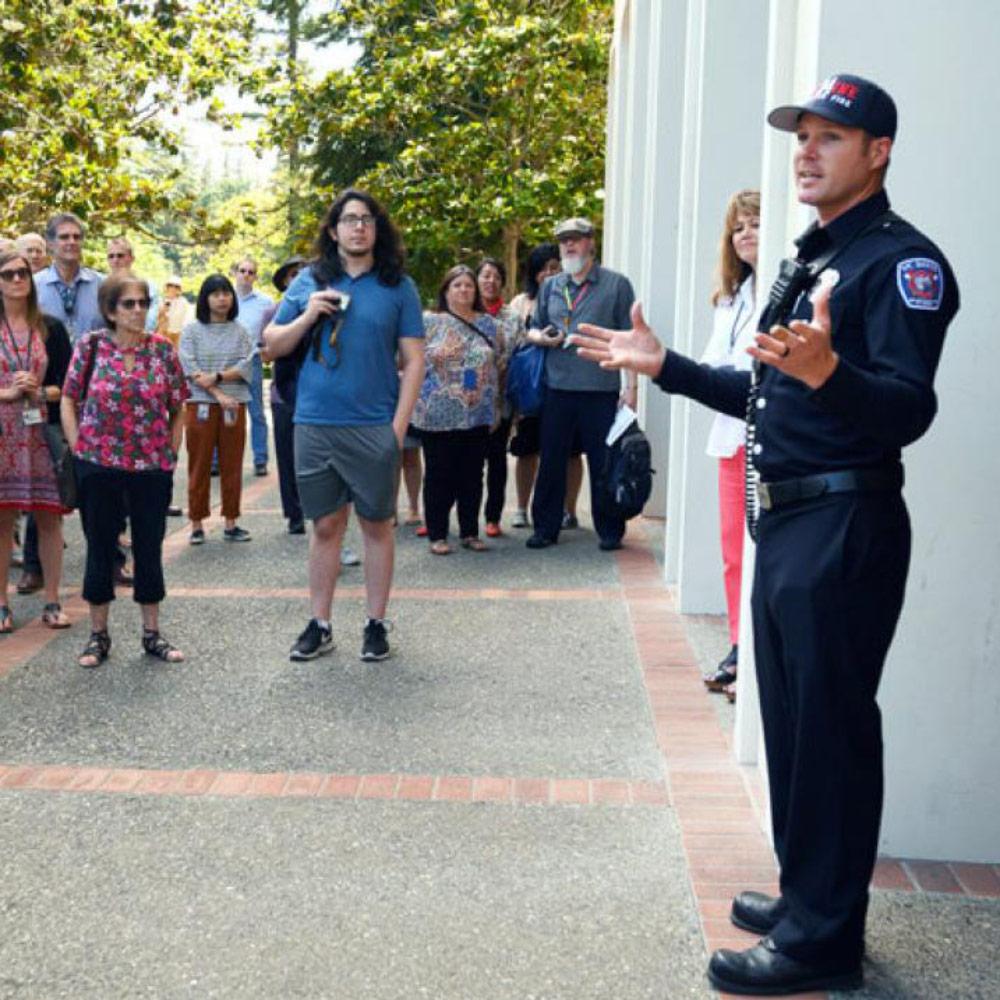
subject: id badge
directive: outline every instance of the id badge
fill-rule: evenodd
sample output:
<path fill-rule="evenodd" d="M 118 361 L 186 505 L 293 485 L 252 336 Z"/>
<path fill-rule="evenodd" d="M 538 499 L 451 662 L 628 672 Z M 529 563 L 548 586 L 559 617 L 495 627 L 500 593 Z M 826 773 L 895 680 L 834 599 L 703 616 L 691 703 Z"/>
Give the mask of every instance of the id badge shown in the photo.
<path fill-rule="evenodd" d="M 236 410 L 223 409 L 223 421 L 226 426 L 234 426 L 237 420 L 238 414 Z"/>
<path fill-rule="evenodd" d="M 209 417 L 209 404 L 203 402 L 198 404 L 196 416 L 198 422 L 206 422 Z"/>
<path fill-rule="evenodd" d="M 37 406 L 28 406 L 23 409 L 22 414 L 23 425 L 31 426 L 44 423 L 44 417 L 41 408 Z"/>

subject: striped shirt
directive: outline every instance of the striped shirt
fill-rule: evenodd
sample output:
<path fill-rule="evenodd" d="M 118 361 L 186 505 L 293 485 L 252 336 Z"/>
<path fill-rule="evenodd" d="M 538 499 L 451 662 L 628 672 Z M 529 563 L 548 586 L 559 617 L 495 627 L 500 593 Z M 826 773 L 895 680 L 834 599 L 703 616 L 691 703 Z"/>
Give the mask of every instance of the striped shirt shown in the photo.
<path fill-rule="evenodd" d="M 239 402 L 248 403 L 250 399 L 250 381 L 252 377 L 252 360 L 257 350 L 248 331 L 237 321 L 205 324 L 197 320 L 185 326 L 181 334 L 178 352 L 182 368 L 189 381 L 190 391 L 189 402 L 217 402 L 209 391 L 196 386 L 191 377 L 195 372 L 212 373 L 238 367 L 242 381 L 220 383 L 217 388 Z"/>

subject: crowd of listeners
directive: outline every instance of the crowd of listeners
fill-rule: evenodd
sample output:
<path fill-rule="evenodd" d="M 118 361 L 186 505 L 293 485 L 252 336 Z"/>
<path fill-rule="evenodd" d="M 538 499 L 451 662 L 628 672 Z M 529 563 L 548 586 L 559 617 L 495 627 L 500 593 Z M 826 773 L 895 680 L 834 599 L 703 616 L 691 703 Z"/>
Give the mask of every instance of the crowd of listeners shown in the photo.
<path fill-rule="evenodd" d="M 297 407 L 300 372 L 314 362 L 337 384 L 342 316 L 313 302 L 317 289 L 335 288 L 339 265 L 350 261 L 352 240 L 369 249 L 358 256 L 387 288 L 379 241 L 395 232 L 373 199 L 348 191 L 321 226 L 316 257 L 291 256 L 272 276 L 283 305 L 256 288 L 259 266 L 251 255 L 236 261 L 229 274 L 210 274 L 189 298 L 180 275 L 170 275 L 158 291 L 136 274 L 133 248 L 123 235 L 108 241 L 106 275 L 83 265 L 84 223 L 72 213 L 55 215 L 44 230 L 0 244 L 0 635 L 15 628 L 7 596 L 11 563 L 21 561 L 18 593 L 45 592 L 41 621 L 53 629 L 70 626 L 59 600 L 63 553 L 62 519 L 72 511 L 58 489 L 58 437 L 71 450 L 87 556 L 82 593 L 90 608 L 91 636 L 78 660 L 82 666 L 97 667 L 110 653 L 108 614 L 117 586 L 130 585 L 143 613 L 142 649 L 171 663 L 184 657 L 159 631 L 158 608 L 165 595 L 161 553 L 167 517 L 184 513 L 173 501 L 173 474 L 181 447 L 186 447 L 188 541 L 197 547 L 210 541 L 211 477 L 218 476 L 224 542 L 249 542 L 252 534 L 239 524 L 248 430 L 255 474 L 267 475 L 270 443 L 264 412 L 264 365 L 271 364 L 270 413 L 282 508 L 289 535 L 306 535 L 306 521 L 314 521 L 313 548 L 323 543 L 322 520 L 303 510 L 301 462 L 296 464 L 297 425 L 311 423 Z M 489 551 L 487 540 L 502 537 L 509 454 L 514 456 L 516 503 L 508 526 L 526 530 L 528 548 L 546 548 L 579 523 L 576 513 L 586 453 L 593 487 L 605 453 L 605 437 L 619 405 L 635 405 L 635 386 L 578 359 L 567 342 L 580 319 L 627 327 L 633 296 L 628 279 L 597 264 L 593 225 L 579 217 L 559 224 L 554 240 L 528 253 L 521 292 L 506 302 L 509 275 L 503 261 L 485 256 L 474 268 L 458 263 L 443 275 L 433 307 L 423 311 L 419 329 L 397 330 L 399 395 L 405 393 L 404 338 L 421 340 L 420 372 L 394 461 L 392 520 L 428 539 L 430 554 L 452 553 L 453 508 L 459 546 L 474 552 Z M 713 364 L 741 364 L 745 335 L 753 329 L 758 197 L 742 191 L 727 209 L 713 334 L 704 360 Z M 730 689 L 736 670 L 743 457 L 738 421 L 718 417 L 708 451 L 719 458 L 723 548 L 733 650 L 707 683 L 712 690 Z M 518 413 L 505 395 L 506 373 L 514 350 L 527 342 L 546 349 L 546 402 L 540 412 Z M 602 550 L 620 548 L 624 527 L 592 492 L 591 510 Z M 330 326 L 325 346 L 315 334 L 273 338 L 295 310 Z M 341 530 L 335 550 L 337 565 L 357 565 L 362 559 L 344 544 Z M 368 517 L 350 488 L 364 534 Z M 339 260 L 324 272 L 324 250 Z M 351 231 L 337 242 L 338 225 Z"/>

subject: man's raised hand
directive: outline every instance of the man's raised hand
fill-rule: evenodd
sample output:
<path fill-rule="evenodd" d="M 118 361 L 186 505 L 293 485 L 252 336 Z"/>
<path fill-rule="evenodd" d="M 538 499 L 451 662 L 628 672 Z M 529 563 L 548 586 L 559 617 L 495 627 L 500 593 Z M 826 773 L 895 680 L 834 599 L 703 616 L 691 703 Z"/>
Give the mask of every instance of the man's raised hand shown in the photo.
<path fill-rule="evenodd" d="M 631 313 L 632 329 L 625 331 L 612 330 L 585 323 L 580 324 L 577 333 L 570 337 L 570 343 L 576 346 L 581 357 L 598 363 L 602 368 L 616 370 L 623 368 L 653 377 L 660 373 L 667 352 L 644 319 L 640 302 L 636 302 L 632 307 Z"/>
<path fill-rule="evenodd" d="M 811 299 L 813 306 L 813 317 L 810 323 L 799 320 L 792 321 L 788 326 L 775 325 L 766 333 L 756 334 L 756 347 L 748 347 L 748 353 L 763 363 L 773 367 L 815 389 L 823 385 L 837 367 L 839 356 L 833 351 L 829 302 L 833 284 L 828 281 L 823 283 Z"/>

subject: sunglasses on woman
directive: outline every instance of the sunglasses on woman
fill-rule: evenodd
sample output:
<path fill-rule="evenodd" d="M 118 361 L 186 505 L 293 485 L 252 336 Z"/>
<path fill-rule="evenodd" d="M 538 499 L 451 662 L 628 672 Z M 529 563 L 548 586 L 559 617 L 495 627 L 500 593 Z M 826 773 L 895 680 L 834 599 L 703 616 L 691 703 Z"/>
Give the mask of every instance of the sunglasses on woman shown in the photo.
<path fill-rule="evenodd" d="M 121 298 L 118 303 L 118 307 L 130 311 L 136 309 L 149 309 L 151 299 L 147 298 Z"/>
<path fill-rule="evenodd" d="M 10 282 L 17 280 L 29 280 L 31 277 L 31 271 L 26 267 L 17 268 L 0 271 L 0 279 Z"/>

